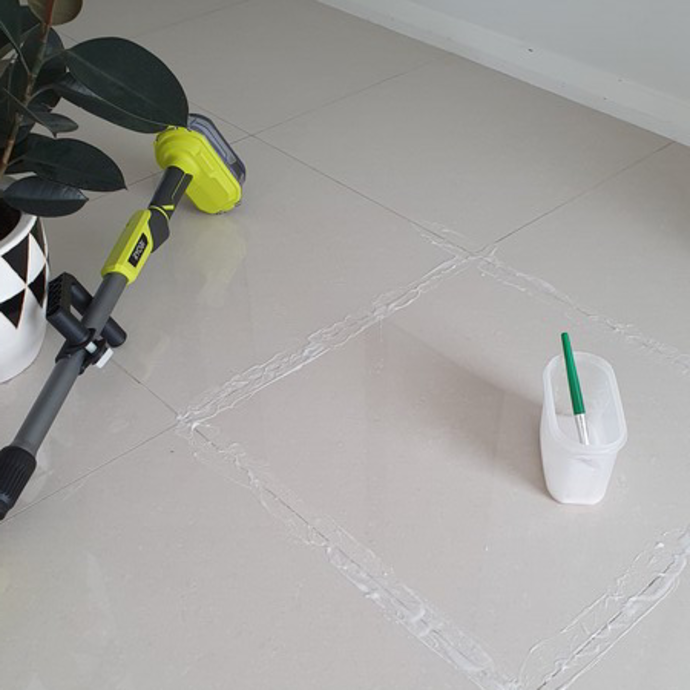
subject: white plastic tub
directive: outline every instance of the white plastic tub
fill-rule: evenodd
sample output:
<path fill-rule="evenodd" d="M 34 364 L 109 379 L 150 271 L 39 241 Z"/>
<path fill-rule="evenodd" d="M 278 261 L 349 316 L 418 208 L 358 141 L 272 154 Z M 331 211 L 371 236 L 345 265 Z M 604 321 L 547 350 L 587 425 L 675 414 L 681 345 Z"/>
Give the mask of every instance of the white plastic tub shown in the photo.
<path fill-rule="evenodd" d="M 575 353 L 575 359 L 582 388 L 586 411 L 590 445 L 586 446 L 580 443 L 572 410 L 564 361 L 561 355 L 553 358 L 546 367 L 543 374 L 544 396 L 540 433 L 542 460 L 547 488 L 554 499 L 562 503 L 592 505 L 600 502 L 606 493 L 618 453 L 627 441 L 627 428 L 615 374 L 610 364 L 600 357 L 586 353 Z"/>

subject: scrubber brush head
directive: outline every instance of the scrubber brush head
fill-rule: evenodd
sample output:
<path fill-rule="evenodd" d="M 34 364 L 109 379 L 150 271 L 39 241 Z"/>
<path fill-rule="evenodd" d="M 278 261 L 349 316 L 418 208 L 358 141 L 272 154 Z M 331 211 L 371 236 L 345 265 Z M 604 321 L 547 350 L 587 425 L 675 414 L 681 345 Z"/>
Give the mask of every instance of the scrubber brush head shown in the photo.
<path fill-rule="evenodd" d="M 214 214 L 229 211 L 242 200 L 242 187 L 246 177 L 246 169 L 243 163 L 215 125 L 209 118 L 198 114 L 190 114 L 187 128 L 179 127 L 170 127 L 158 135 L 155 142 L 155 152 L 157 161 L 161 168 L 176 167 L 193 177 L 186 193 L 198 209 L 207 213 Z"/>

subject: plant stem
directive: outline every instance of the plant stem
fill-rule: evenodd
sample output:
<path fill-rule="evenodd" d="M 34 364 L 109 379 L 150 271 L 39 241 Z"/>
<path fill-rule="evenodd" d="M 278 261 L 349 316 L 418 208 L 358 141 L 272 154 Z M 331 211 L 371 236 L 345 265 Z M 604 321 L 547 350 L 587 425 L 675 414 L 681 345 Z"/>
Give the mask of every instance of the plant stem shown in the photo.
<path fill-rule="evenodd" d="M 34 63 L 28 76 L 26 87 L 22 100 L 24 106 L 28 107 L 33 93 L 33 89 L 43 63 L 49 34 L 52 23 L 54 0 L 47 4 L 45 21 L 42 22 L 41 29 L 41 33 L 39 45 Z M 24 115 L 17 110 L 14 115 L 13 124 L 6 142 L 0 163 L 0 176 L 3 176 L 9 164 L 12 152 L 14 148 Z"/>

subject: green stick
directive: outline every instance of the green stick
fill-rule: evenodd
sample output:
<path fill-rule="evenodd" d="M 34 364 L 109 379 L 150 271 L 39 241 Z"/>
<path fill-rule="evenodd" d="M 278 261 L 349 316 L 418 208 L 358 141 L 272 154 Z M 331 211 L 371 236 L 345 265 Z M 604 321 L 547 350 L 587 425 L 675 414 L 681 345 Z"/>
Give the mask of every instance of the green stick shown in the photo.
<path fill-rule="evenodd" d="M 564 332 L 561 335 L 569 387 L 572 406 L 580 440 L 585 445 L 589 445 L 589 437 L 586 418 L 585 407 L 578 375 L 570 340 L 568 333 Z"/>

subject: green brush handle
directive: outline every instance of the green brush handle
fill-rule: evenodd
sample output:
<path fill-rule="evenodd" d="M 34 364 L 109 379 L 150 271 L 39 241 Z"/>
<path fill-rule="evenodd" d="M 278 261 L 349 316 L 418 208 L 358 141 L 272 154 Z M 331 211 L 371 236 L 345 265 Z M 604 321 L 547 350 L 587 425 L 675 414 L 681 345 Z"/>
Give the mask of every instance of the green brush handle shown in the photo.
<path fill-rule="evenodd" d="M 564 353 L 568 381 L 573 410 L 574 415 L 585 414 L 585 408 L 575 361 L 568 333 L 562 333 L 561 337 Z"/>

